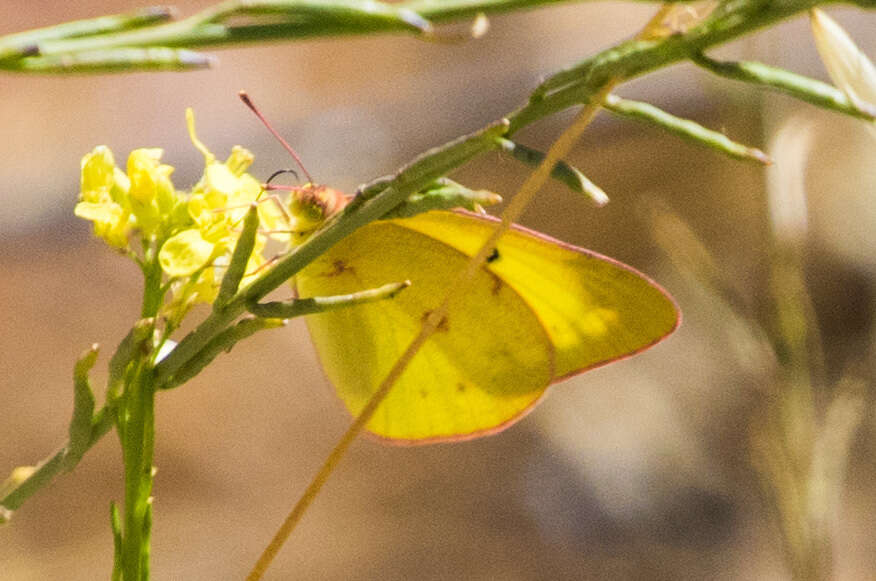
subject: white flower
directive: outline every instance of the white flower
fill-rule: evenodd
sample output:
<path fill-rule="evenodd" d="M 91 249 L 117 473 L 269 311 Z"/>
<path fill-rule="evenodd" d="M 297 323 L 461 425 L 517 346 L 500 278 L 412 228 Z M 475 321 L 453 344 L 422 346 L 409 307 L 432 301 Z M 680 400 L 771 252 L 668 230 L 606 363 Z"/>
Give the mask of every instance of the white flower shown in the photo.
<path fill-rule="evenodd" d="M 810 13 L 811 23 L 817 48 L 828 72 L 835 84 L 855 102 L 867 102 L 876 107 L 876 68 L 866 55 L 858 48 L 840 25 L 818 9 L 812 9 Z M 876 121 L 867 124 L 872 134 L 876 138 Z"/>

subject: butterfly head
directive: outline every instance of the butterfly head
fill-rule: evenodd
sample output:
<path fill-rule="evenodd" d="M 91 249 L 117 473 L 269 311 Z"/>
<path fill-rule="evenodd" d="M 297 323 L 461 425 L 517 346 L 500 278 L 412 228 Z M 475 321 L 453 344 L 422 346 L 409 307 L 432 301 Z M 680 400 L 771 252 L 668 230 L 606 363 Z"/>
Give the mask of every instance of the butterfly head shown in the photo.
<path fill-rule="evenodd" d="M 330 187 L 308 183 L 292 190 L 288 200 L 288 211 L 294 223 L 294 230 L 301 232 L 311 232 L 321 226 L 325 221 L 344 208 L 348 202 L 348 197 L 341 192 Z"/>

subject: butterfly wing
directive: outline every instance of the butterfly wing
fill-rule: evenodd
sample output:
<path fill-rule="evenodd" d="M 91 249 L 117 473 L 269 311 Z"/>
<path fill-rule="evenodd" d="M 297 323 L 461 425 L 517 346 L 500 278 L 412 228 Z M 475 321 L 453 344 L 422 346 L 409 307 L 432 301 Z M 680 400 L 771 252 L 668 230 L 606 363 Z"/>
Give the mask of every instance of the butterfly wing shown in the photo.
<path fill-rule="evenodd" d="M 412 440 L 457 438 L 495 429 L 529 408 L 540 395 L 553 375 L 552 349 L 546 331 L 523 299 L 490 271 L 481 270 L 466 297 L 452 308 L 445 322 L 417 354 L 367 426 L 374 433 L 390 439 Z M 350 412 L 357 415 L 398 358 L 418 332 L 423 318 L 442 301 L 447 285 L 464 267 L 469 257 L 438 239 L 407 227 L 408 220 L 375 222 L 349 235 L 299 274 L 296 281 L 300 296 L 322 296 L 342 294 L 408 279 L 413 284 L 393 299 L 309 316 L 308 327 L 326 373 Z"/>
<path fill-rule="evenodd" d="M 422 348 L 367 426 L 371 432 L 388 439 L 417 442 L 466 438 L 496 431 L 515 421 L 535 403 L 554 380 L 636 352 L 658 341 L 677 326 L 677 314 L 672 300 L 646 277 L 619 263 L 516 227 L 500 240 L 497 256 L 480 270 L 465 297 L 455 301 L 444 324 Z M 420 329 L 422 319 L 439 304 L 451 283 L 496 225 L 494 221 L 469 213 L 430 212 L 410 218 L 372 223 L 344 239 L 298 275 L 296 282 L 301 297 L 343 294 L 408 279 L 413 285 L 393 299 L 309 316 L 308 325 L 323 366 L 343 402 L 355 416 Z"/>
<path fill-rule="evenodd" d="M 655 344 L 676 329 L 680 321 L 679 312 L 673 300 L 662 288 L 640 272 L 615 260 L 515 225 L 498 243 L 495 258 L 486 266 L 518 293 L 542 321 L 556 352 L 555 381 L 636 353 Z M 475 253 L 495 228 L 497 221 L 493 218 L 465 212 L 430 212 L 408 222 L 407 226 L 429 236 L 439 236 L 445 243 L 468 255 Z"/>

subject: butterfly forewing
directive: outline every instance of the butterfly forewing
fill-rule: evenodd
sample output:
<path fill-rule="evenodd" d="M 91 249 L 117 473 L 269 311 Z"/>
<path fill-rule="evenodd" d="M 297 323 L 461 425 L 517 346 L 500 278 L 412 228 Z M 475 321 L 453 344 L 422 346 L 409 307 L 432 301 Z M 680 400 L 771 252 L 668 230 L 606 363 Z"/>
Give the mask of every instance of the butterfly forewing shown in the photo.
<path fill-rule="evenodd" d="M 411 441 L 460 438 L 496 429 L 520 415 L 538 399 L 553 376 L 553 349 L 543 324 L 522 297 L 494 273 L 483 269 L 461 300 L 455 300 L 447 318 L 419 352 L 367 427 L 382 437 Z M 413 284 L 393 299 L 310 316 L 307 322 L 323 366 L 342 400 L 353 414 L 358 413 L 419 329 L 423 318 L 442 301 L 449 284 L 467 263 L 468 256 L 439 239 L 407 227 L 410 220 L 375 222 L 351 234 L 298 275 L 297 287 L 301 297 L 343 294 L 407 279 Z"/>

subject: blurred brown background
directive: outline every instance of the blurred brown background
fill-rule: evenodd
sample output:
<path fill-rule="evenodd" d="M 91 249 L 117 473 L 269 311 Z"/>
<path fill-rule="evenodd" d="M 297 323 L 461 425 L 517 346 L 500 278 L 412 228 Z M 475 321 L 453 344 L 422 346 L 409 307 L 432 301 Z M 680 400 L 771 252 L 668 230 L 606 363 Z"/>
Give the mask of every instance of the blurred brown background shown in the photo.
<path fill-rule="evenodd" d="M 723 313 L 681 279 L 655 247 L 647 218 L 647 202 L 663 201 L 689 222 L 740 286 L 755 296 L 763 285 L 767 221 L 764 170 L 720 157 L 655 130 L 604 117 L 589 131 L 572 160 L 609 193 L 613 203 L 599 210 L 552 183 L 525 217 L 527 225 L 618 258 L 651 274 L 676 295 L 685 313 L 685 325 L 671 339 L 645 354 L 563 383 L 532 415 L 499 436 L 459 445 L 405 449 L 358 441 L 269 572 L 269 579 L 787 579 L 775 528 L 766 517 L 746 451 L 748 417 L 761 400 L 750 370 L 743 370 Z M 100 143 L 111 147 L 121 165 L 133 147 L 162 146 L 178 187 L 187 187 L 202 171 L 202 156 L 189 145 L 182 112 L 193 106 L 201 138 L 219 156 L 238 143 L 256 152 L 256 177 L 290 164 L 285 155 L 235 97 L 244 87 L 300 153 L 317 180 L 350 191 L 361 182 L 391 171 L 424 149 L 482 126 L 522 103 L 541 76 L 632 34 L 655 8 L 643 5 L 593 2 L 494 18 L 486 38 L 458 45 L 430 44 L 402 36 L 314 41 L 219 51 L 220 66 L 206 72 L 56 77 L 0 76 L 0 320 L 0 480 L 15 466 L 37 462 L 64 440 L 71 407 L 71 369 L 76 356 L 94 341 L 104 346 L 98 372 L 139 311 L 139 272 L 90 236 L 88 224 L 73 218 L 80 157 Z M 157 579 L 241 579 L 349 421 L 323 379 L 301 323 L 240 344 L 189 385 L 158 397 L 153 578 Z M 789 118 L 812 124 L 813 144 L 808 176 L 812 264 L 809 272 L 833 354 L 858 344 L 872 309 L 876 267 L 875 142 L 856 122 L 706 75 L 686 64 L 631 83 L 619 92 L 724 130 L 730 136 L 768 149 L 772 134 Z M 0 579 L 94 579 L 109 576 L 112 554 L 107 504 L 122 497 L 118 441 L 111 433 L 70 473 L 28 501 L 0 531 Z M 837 579 L 876 579 L 876 509 L 873 410 L 869 410 L 853 447 L 836 554 Z M 757 58 L 825 79 L 804 19 L 721 49 L 720 56 Z M 135 8 L 139 2 L 52 2 L 1 3 L 2 33 Z M 489 154 L 457 173 L 459 181 L 510 195 L 527 173 L 518 163 Z M 876 52 L 875 15 L 832 11 L 871 56 Z M 562 114 L 524 132 L 521 141 L 544 148 L 570 118 Z M 211 3 L 178 1 L 182 16 Z"/>

